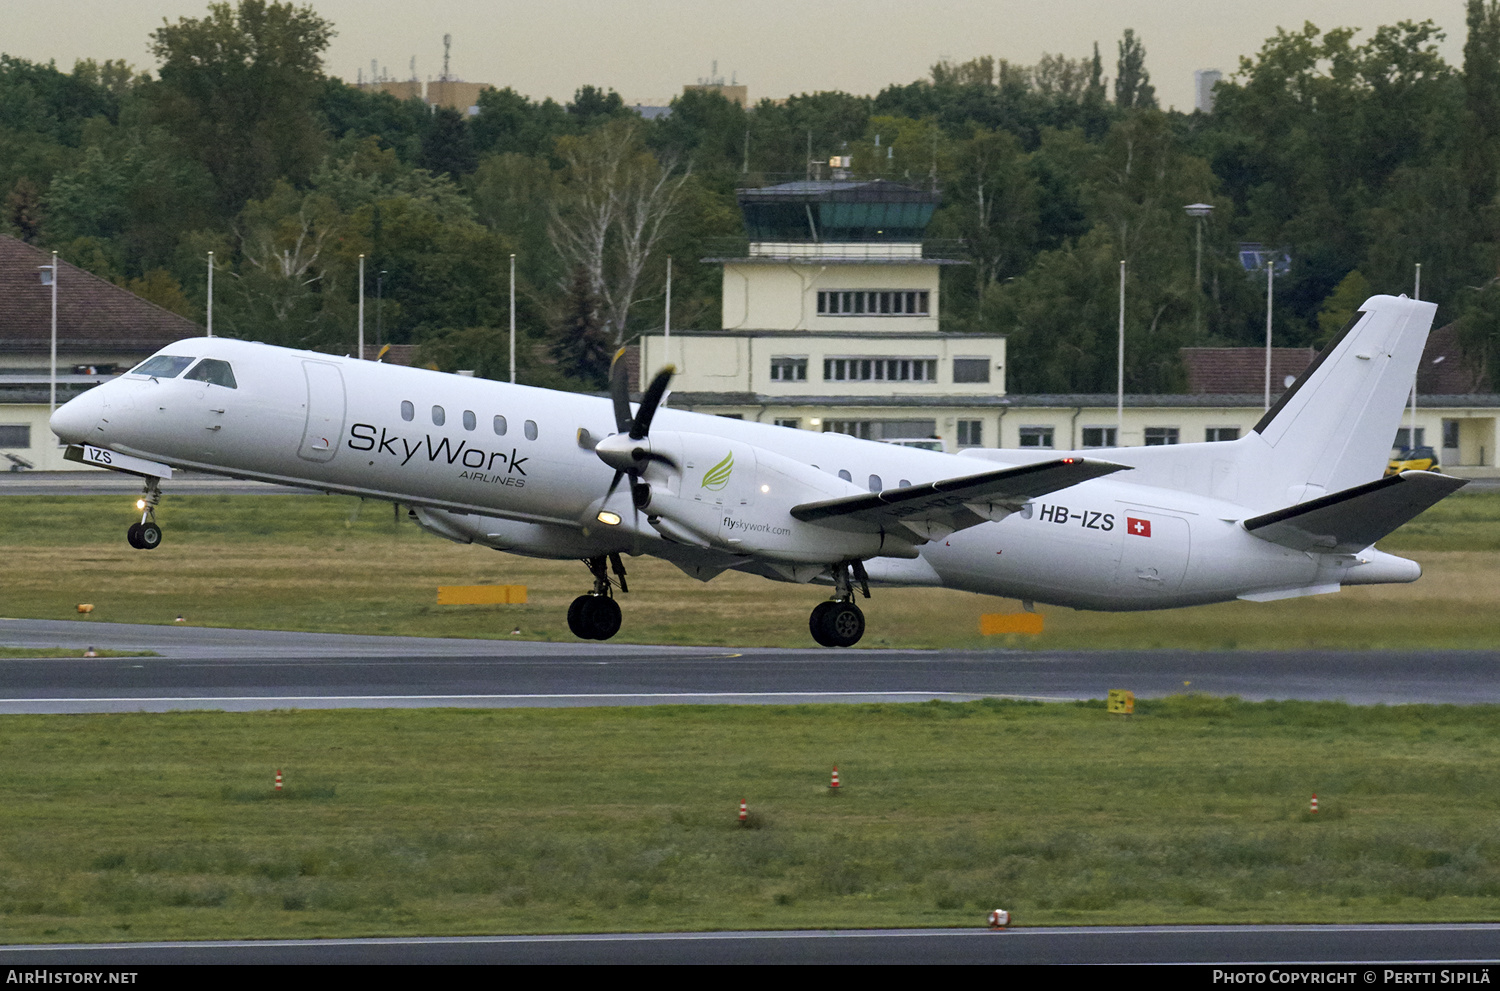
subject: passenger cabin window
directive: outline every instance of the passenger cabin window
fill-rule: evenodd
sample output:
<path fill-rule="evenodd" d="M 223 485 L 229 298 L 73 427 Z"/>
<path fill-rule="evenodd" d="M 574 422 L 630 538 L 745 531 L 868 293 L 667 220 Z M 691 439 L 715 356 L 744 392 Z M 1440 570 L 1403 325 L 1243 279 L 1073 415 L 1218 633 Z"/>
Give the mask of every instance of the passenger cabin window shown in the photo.
<path fill-rule="evenodd" d="M 401 418 L 405 421 L 411 422 L 414 418 L 414 406 L 412 402 L 408 401 L 402 401 L 400 405 Z"/>
<path fill-rule="evenodd" d="M 842 469 L 838 471 L 838 477 L 846 481 L 852 481 L 852 474 L 846 469 Z"/>
<path fill-rule="evenodd" d="M 218 359 L 206 358 L 195 366 L 184 378 L 188 380 L 202 381 L 212 385 L 216 385 L 231 389 L 237 388 L 236 382 L 230 363 Z"/>
<path fill-rule="evenodd" d="M 493 430 L 496 435 L 502 436 L 507 433 L 508 426 L 506 418 L 502 415 L 496 415 L 493 420 Z"/>
<path fill-rule="evenodd" d="M 442 426 L 445 422 L 445 412 L 443 407 L 438 405 L 434 405 L 431 411 L 432 421 L 435 426 Z"/>
<path fill-rule="evenodd" d="M 524 424 L 524 434 L 527 440 L 536 440 L 538 435 L 537 422 L 527 419 Z"/>
<path fill-rule="evenodd" d="M 462 417 L 464 429 L 472 431 L 476 429 L 477 421 L 475 413 L 470 410 L 465 410 Z"/>
<path fill-rule="evenodd" d="M 194 362 L 194 357 L 186 356 L 157 355 L 149 359 L 132 370 L 132 374 L 151 376 L 161 379 L 174 378 Z"/>
<path fill-rule="evenodd" d="M 868 478 L 867 482 L 869 491 L 874 492 L 879 492 L 883 490 L 882 478 L 878 475 L 872 474 Z"/>

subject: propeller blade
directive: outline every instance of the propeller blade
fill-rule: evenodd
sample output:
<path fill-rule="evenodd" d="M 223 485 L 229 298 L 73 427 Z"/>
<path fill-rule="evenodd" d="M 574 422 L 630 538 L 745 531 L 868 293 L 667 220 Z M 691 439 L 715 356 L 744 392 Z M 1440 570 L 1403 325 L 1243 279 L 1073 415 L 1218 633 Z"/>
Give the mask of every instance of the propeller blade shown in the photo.
<path fill-rule="evenodd" d="M 668 365 L 659 371 L 648 387 L 629 432 L 631 439 L 638 440 L 647 436 L 651 422 L 675 371 L 675 366 Z"/>
<path fill-rule="evenodd" d="M 667 455 L 655 452 L 642 451 L 640 460 L 654 462 L 664 465 L 674 470 L 679 469 L 677 463 Z"/>
<path fill-rule="evenodd" d="M 613 495 L 622 479 L 627 473 L 622 470 L 617 470 L 604 498 L 604 502 L 608 502 L 609 498 Z"/>
<path fill-rule="evenodd" d="M 611 363 L 610 372 L 610 392 L 613 403 L 617 432 L 625 433 L 633 430 L 633 420 L 630 412 L 628 371 L 623 358 L 626 350 L 622 347 L 616 353 Z"/>

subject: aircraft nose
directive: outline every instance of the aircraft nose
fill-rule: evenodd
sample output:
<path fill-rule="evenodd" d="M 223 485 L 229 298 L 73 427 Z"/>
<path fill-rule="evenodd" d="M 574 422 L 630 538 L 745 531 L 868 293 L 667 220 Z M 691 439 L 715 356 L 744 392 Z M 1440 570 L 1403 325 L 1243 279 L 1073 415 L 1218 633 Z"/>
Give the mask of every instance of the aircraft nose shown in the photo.
<path fill-rule="evenodd" d="M 101 418 L 103 406 L 103 400 L 97 388 L 71 400 L 55 410 L 50 420 L 51 431 L 67 443 L 83 443 L 98 439 L 91 437 Z"/>

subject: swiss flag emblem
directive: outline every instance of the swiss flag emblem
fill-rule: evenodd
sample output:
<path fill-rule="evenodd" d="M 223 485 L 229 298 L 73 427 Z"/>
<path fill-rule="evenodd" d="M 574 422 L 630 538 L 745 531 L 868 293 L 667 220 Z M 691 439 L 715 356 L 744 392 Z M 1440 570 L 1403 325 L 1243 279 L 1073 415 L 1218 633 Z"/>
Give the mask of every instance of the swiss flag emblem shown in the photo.
<path fill-rule="evenodd" d="M 1151 524 L 1149 520 L 1127 517 L 1127 531 L 1131 534 L 1146 537 L 1151 537 Z"/>

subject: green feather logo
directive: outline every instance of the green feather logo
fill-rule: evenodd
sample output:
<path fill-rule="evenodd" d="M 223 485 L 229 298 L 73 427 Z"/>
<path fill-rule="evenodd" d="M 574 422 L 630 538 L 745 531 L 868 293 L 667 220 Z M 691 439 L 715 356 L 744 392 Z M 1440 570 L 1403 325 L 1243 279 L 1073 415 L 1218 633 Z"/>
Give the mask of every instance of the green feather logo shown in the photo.
<path fill-rule="evenodd" d="M 702 484 L 703 488 L 712 491 L 722 490 L 727 484 L 733 469 L 733 456 L 731 451 L 725 458 L 705 473 Z"/>

